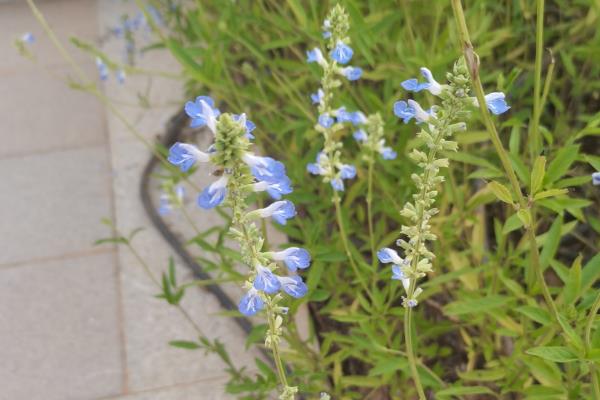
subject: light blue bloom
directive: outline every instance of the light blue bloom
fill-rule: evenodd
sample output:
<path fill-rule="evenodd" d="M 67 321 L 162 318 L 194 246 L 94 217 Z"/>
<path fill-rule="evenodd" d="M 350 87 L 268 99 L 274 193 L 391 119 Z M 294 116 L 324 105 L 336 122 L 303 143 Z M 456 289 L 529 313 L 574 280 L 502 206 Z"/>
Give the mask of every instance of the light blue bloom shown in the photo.
<path fill-rule="evenodd" d="M 380 151 L 381 156 L 382 154 L 383 159 L 388 160 L 392 160 L 396 158 L 397 157 L 397 153 L 390 147 L 388 146 L 384 146 Z"/>
<path fill-rule="evenodd" d="M 295 208 L 293 203 L 288 200 L 281 200 L 273 203 L 267 207 L 262 209 L 256 210 L 261 217 L 264 218 L 270 217 L 276 222 L 282 225 L 285 225 L 288 219 L 293 218 L 296 214 Z"/>
<path fill-rule="evenodd" d="M 332 59 L 341 64 L 346 64 L 352 59 L 353 53 L 353 49 L 341 41 L 338 41 L 335 47 L 331 52 L 330 55 Z"/>
<path fill-rule="evenodd" d="M 197 202 L 200 207 L 206 209 L 210 209 L 215 207 L 221 204 L 224 200 L 227 194 L 227 185 L 228 177 L 225 175 L 204 189 L 199 196 Z"/>
<path fill-rule="evenodd" d="M 242 297 L 238 306 L 238 310 L 244 315 L 248 316 L 252 316 L 264 308 L 264 302 L 255 288 L 252 288 Z"/>
<path fill-rule="evenodd" d="M 291 247 L 282 251 L 271 253 L 269 254 L 273 260 L 284 261 L 289 271 L 295 272 L 298 268 L 303 269 L 308 268 L 311 262 L 311 258 L 310 254 L 306 249 L 295 247 Z"/>
<path fill-rule="evenodd" d="M 199 150 L 193 145 L 177 142 L 169 149 L 168 161 L 172 164 L 180 167 L 182 172 L 186 172 L 193 166 L 195 162 L 206 162 L 210 160 L 210 155 Z"/>
<path fill-rule="evenodd" d="M 27 44 L 31 44 L 35 43 L 35 36 L 30 32 L 26 32 L 21 36 L 21 40 L 22 42 Z"/>
<path fill-rule="evenodd" d="M 600 185 L 600 172 L 594 172 L 592 175 L 592 181 L 593 185 Z"/>
<path fill-rule="evenodd" d="M 401 266 L 396 264 L 392 265 L 392 280 L 400 280 L 405 290 L 408 291 L 408 290 L 410 286 L 410 280 L 402 270 Z"/>
<path fill-rule="evenodd" d="M 381 248 L 377 253 L 378 259 L 383 263 L 388 263 L 401 264 L 404 262 L 403 260 L 398 254 L 395 250 L 388 248 Z"/>
<path fill-rule="evenodd" d="M 345 76 L 348 80 L 353 81 L 357 80 L 361 78 L 363 72 L 361 68 L 357 67 L 347 66 L 349 67 L 345 67 L 340 70 L 343 76 Z"/>
<path fill-rule="evenodd" d="M 125 71 L 121 70 L 118 70 L 116 74 L 116 78 L 118 83 L 123 85 L 126 79 L 126 75 Z"/>
<path fill-rule="evenodd" d="M 318 121 L 319 125 L 320 125 L 325 128 L 329 128 L 333 125 L 334 121 L 335 120 L 326 113 L 319 115 Z"/>
<path fill-rule="evenodd" d="M 292 276 L 290 277 L 278 277 L 280 283 L 283 290 L 289 295 L 295 298 L 301 298 L 307 293 L 308 289 L 302 280 L 300 276 Z"/>
<path fill-rule="evenodd" d="M 275 181 L 264 181 L 258 182 L 253 184 L 253 191 L 266 191 L 272 198 L 276 200 L 280 200 L 283 195 L 287 194 L 292 193 L 291 180 L 286 176 L 282 176 L 279 180 Z"/>
<path fill-rule="evenodd" d="M 418 303 L 417 300 L 413 299 L 411 299 L 406 302 L 408 303 L 406 303 L 409 308 L 413 308 L 417 306 Z"/>
<path fill-rule="evenodd" d="M 323 168 L 318 164 L 314 163 L 311 163 L 307 164 L 307 171 L 312 174 L 315 175 L 321 175 L 325 172 Z"/>
<path fill-rule="evenodd" d="M 345 187 L 344 186 L 343 180 L 340 178 L 335 178 L 331 180 L 330 183 L 332 187 L 335 191 L 344 191 Z"/>
<path fill-rule="evenodd" d="M 410 107 L 406 101 L 401 100 L 394 103 L 394 109 L 393 107 L 394 114 L 398 117 L 402 119 L 405 124 L 411 121 L 411 119 L 415 117 L 415 110 Z"/>
<path fill-rule="evenodd" d="M 241 115 L 234 114 L 232 115 L 232 119 L 237 122 L 240 122 L 245 126 L 246 132 L 245 136 L 250 140 L 256 139 L 255 138 L 255 136 L 251 133 L 256 129 L 256 125 L 251 121 L 246 118 L 246 114 L 242 113 Z"/>
<path fill-rule="evenodd" d="M 173 206 L 172 201 L 173 200 L 169 194 L 165 193 L 160 194 L 158 211 L 160 215 L 166 215 L 170 214 L 173 210 Z M 174 193 L 176 203 L 181 205 L 185 196 L 185 188 L 181 185 L 177 185 L 174 189 Z"/>
<path fill-rule="evenodd" d="M 360 111 L 355 111 L 357 112 L 350 113 L 350 121 L 353 125 L 357 125 L 366 124 L 367 123 L 367 119 L 365 115 Z"/>
<path fill-rule="evenodd" d="M 206 125 L 215 135 L 216 132 L 216 122 L 217 118 L 220 114 L 220 111 L 214 107 L 214 103 L 213 99 L 207 96 L 198 96 L 194 102 L 188 101 L 185 105 L 185 111 L 192 120 L 190 127 L 194 128 L 204 126 Z"/>
<path fill-rule="evenodd" d="M 368 138 L 368 136 L 366 132 L 362 129 L 359 129 L 353 133 L 353 138 L 358 142 L 366 142 Z"/>
<path fill-rule="evenodd" d="M 252 173 L 258 181 L 277 182 L 286 175 L 286 170 L 284 165 L 280 162 L 269 157 L 256 156 L 250 153 L 246 153 L 241 159 L 250 167 Z"/>
<path fill-rule="evenodd" d="M 501 92 L 493 92 L 485 95 L 486 106 L 494 115 L 498 115 L 503 113 L 507 111 L 511 108 L 506 102 L 505 98 L 505 94 Z"/>
<path fill-rule="evenodd" d="M 313 104 L 321 104 L 322 100 L 323 100 L 324 94 L 323 90 L 320 87 L 317 92 L 312 94 L 311 95 L 311 99 Z"/>
<path fill-rule="evenodd" d="M 281 286 L 277 276 L 270 270 L 260 265 L 256 265 L 257 274 L 253 283 L 253 287 L 258 290 L 260 290 L 268 294 L 273 294 L 279 291 Z"/>
<path fill-rule="evenodd" d="M 418 92 L 422 90 L 428 90 L 432 94 L 437 96 L 442 92 L 443 88 L 434 78 L 430 70 L 424 67 L 421 67 L 420 71 L 422 75 L 427 81 L 427 83 L 419 83 L 417 79 L 410 79 L 405 81 L 400 84 L 405 89 L 409 91 Z"/>
<path fill-rule="evenodd" d="M 433 108 L 428 111 L 426 111 L 421 107 L 419 103 L 411 99 L 410 99 L 406 102 L 408 102 L 408 106 L 413 110 L 414 110 L 414 118 L 416 119 L 417 123 L 427 122 L 430 118 L 434 117 L 434 115 Z"/>
<path fill-rule="evenodd" d="M 335 115 L 338 123 L 352 122 L 352 113 L 347 111 L 344 105 L 336 110 L 335 111 Z"/>
<path fill-rule="evenodd" d="M 322 28 L 323 32 L 322 33 L 324 39 L 329 39 L 331 36 L 331 30 L 330 32 L 331 27 L 331 23 L 329 19 L 325 19 Z"/>
<path fill-rule="evenodd" d="M 96 57 L 96 65 L 98 70 L 99 76 L 101 81 L 105 81 L 108 79 L 109 73 L 108 67 L 100 57 Z"/>
<path fill-rule="evenodd" d="M 315 62 L 324 67 L 327 63 L 325 59 L 322 54 L 321 50 L 319 48 L 315 48 L 306 52 L 307 56 L 307 63 L 311 63 Z"/>
<path fill-rule="evenodd" d="M 340 169 L 340 178 L 343 179 L 351 179 L 355 178 L 356 174 L 356 168 L 352 165 L 347 164 L 343 164 Z"/>

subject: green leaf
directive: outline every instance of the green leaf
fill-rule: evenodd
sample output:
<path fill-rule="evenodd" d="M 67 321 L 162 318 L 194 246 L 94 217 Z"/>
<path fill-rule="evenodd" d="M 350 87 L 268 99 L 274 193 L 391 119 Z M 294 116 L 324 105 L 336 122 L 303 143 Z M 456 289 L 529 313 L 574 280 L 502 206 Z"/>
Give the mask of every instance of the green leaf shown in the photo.
<path fill-rule="evenodd" d="M 527 227 L 531 225 L 531 220 L 532 218 L 529 209 L 519 209 L 516 214 L 517 216 L 525 227 Z"/>
<path fill-rule="evenodd" d="M 178 340 L 174 341 L 170 341 L 169 344 L 170 345 L 174 347 L 191 350 L 193 350 L 201 348 L 201 347 L 198 343 L 190 341 Z"/>
<path fill-rule="evenodd" d="M 530 319 L 543 325 L 551 324 L 552 320 L 548 312 L 536 306 L 521 306 L 516 308 L 516 311 L 524 315 Z"/>
<path fill-rule="evenodd" d="M 551 189 L 537 193 L 534 197 L 534 200 L 539 200 L 545 198 L 553 197 L 568 194 L 568 189 Z"/>
<path fill-rule="evenodd" d="M 546 360 L 557 362 L 570 362 L 579 360 L 577 354 L 567 347 L 559 346 L 541 346 L 539 347 L 533 347 L 526 351 L 527 354 L 533 355 L 542 358 Z"/>
<path fill-rule="evenodd" d="M 437 392 L 438 397 L 445 397 L 462 395 L 485 394 L 495 394 L 488 387 L 482 386 L 456 386 L 444 389 Z"/>
<path fill-rule="evenodd" d="M 503 185 L 495 181 L 492 181 L 488 183 L 487 187 L 495 194 L 497 198 L 504 202 L 509 204 L 513 204 L 513 199 L 511 194 L 509 190 Z"/>
<path fill-rule="evenodd" d="M 444 312 L 448 315 L 461 315 L 466 314 L 479 313 L 501 307 L 507 304 L 511 300 L 510 298 L 498 295 L 493 295 L 487 297 L 467 300 L 457 301 L 447 304 L 444 308 Z"/>
<path fill-rule="evenodd" d="M 535 161 L 533 167 L 531 175 L 531 183 L 530 194 L 534 195 L 541 189 L 545 173 L 546 158 L 543 156 L 539 156 Z"/>
<path fill-rule="evenodd" d="M 569 275 L 563 292 L 564 296 L 564 304 L 568 305 L 574 303 L 578 299 L 581 294 L 581 265 L 582 255 L 579 255 L 575 260 L 572 265 L 569 271 Z"/>
<path fill-rule="evenodd" d="M 577 157 L 579 149 L 579 145 L 568 145 L 570 146 L 563 147 L 557 152 L 556 156 L 550 163 L 547 169 L 545 176 L 545 182 L 550 183 L 554 182 L 559 179 L 566 174 Z"/>
<path fill-rule="evenodd" d="M 550 260 L 554 258 L 560 242 L 562 225 L 562 218 L 558 216 L 554 221 L 548 231 L 544 241 L 542 250 L 540 256 L 540 263 L 543 270 L 550 264 Z"/>
<path fill-rule="evenodd" d="M 502 369 L 487 369 L 485 370 L 475 370 L 469 371 L 462 373 L 459 370 L 458 374 L 461 379 L 465 380 L 474 381 L 487 382 L 496 381 L 502 379 L 506 376 L 506 370 Z"/>
<path fill-rule="evenodd" d="M 502 234 L 506 235 L 507 234 L 511 232 L 520 228 L 523 224 L 517 213 L 515 213 L 507 219 L 502 230 Z"/>
<path fill-rule="evenodd" d="M 583 286 L 582 292 L 587 291 L 596 281 L 600 276 L 600 253 L 597 254 L 591 259 L 587 262 L 582 271 L 582 288 Z"/>

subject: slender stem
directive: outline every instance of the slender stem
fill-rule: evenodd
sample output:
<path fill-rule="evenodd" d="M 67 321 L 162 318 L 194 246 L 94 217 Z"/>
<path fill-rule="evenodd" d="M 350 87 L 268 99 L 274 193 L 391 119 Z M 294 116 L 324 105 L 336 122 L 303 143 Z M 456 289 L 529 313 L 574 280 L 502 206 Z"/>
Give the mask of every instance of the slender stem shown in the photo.
<path fill-rule="evenodd" d="M 592 306 L 592 307 L 588 316 L 585 328 L 585 341 L 586 351 L 590 351 L 592 347 L 591 344 L 591 334 L 595 319 L 597 315 L 600 308 L 600 292 Z M 600 400 L 600 383 L 598 377 L 598 372 L 596 366 L 594 362 L 588 362 L 589 366 L 593 390 L 594 395 L 594 399 Z"/>
<path fill-rule="evenodd" d="M 495 125 L 486 106 L 483 87 L 480 80 L 479 73 L 479 59 L 473 48 L 469 35 L 462 6 L 461 0 L 451 0 L 464 54 L 472 80 L 474 90 L 477 97 L 479 106 L 486 128 L 512 187 L 514 193 L 518 199 L 520 208 L 525 209 L 530 207 L 528 199 L 523 195 L 517 178 L 507 153 L 504 148 L 496 129 Z M 543 275 L 543 271 L 541 267 L 539 251 L 535 239 L 535 220 L 534 209 L 531 207 L 532 223 L 526 227 L 532 254 L 532 266 L 541 286 L 545 301 L 558 322 L 558 311 L 551 296 Z"/>
<path fill-rule="evenodd" d="M 544 17 L 544 10 L 545 0 L 536 0 L 537 9 L 536 12 L 536 47 L 534 77 L 534 102 L 533 117 L 531 122 L 529 135 L 530 149 L 530 153 L 532 160 L 539 152 L 541 142 L 539 132 L 539 121 L 541 113 L 541 81 L 542 67 L 543 45 Z"/>
<path fill-rule="evenodd" d="M 420 400 L 426 400 L 425 394 L 420 378 L 417 367 L 417 362 L 415 358 L 412 341 L 412 308 L 408 306 L 405 310 L 404 319 L 404 331 L 406 346 L 406 353 L 411 371 L 412 377 L 416 387 L 418 394 Z M 412 287 L 415 283 L 414 278 L 411 282 Z"/>
<path fill-rule="evenodd" d="M 270 346 L 272 351 L 276 366 L 280 382 L 284 388 L 288 386 L 287 379 L 284 366 L 281 360 L 279 349 L 279 343 L 275 340 L 271 340 Z M 268 312 L 268 321 L 271 332 L 274 333 L 276 328 L 274 314 L 269 306 Z"/>
<path fill-rule="evenodd" d="M 341 211 L 340 197 L 338 195 L 335 191 L 333 200 L 335 206 L 337 223 L 340 234 L 346 255 L 348 258 L 352 268 L 355 274 L 359 280 L 363 288 L 370 298 L 372 298 L 372 295 L 363 277 L 358 268 L 358 266 L 355 261 L 349 246 L 349 242 L 344 226 Z"/>
<path fill-rule="evenodd" d="M 376 251 L 375 246 L 375 239 L 373 225 L 372 205 L 373 179 L 374 160 L 372 155 L 369 161 L 368 168 L 368 188 L 366 200 L 367 204 L 367 214 L 368 224 L 370 243 L 372 258 L 372 266 L 375 267 L 377 263 Z M 373 274 L 374 279 L 377 274 Z"/>

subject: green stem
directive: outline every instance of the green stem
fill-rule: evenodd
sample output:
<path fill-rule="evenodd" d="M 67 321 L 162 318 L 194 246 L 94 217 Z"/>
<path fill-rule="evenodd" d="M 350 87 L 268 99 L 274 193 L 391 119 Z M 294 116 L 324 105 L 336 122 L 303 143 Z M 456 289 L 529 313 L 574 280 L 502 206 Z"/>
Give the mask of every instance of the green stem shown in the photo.
<path fill-rule="evenodd" d="M 530 206 L 527 198 L 523 195 L 517 178 L 507 153 L 504 148 L 496 129 L 495 125 L 486 106 L 483 87 L 479 75 L 479 59 L 471 43 L 462 5 L 461 0 L 451 0 L 462 46 L 465 58 L 472 80 L 473 88 L 475 92 L 484 123 L 497 153 L 512 187 L 514 193 L 518 200 L 520 208 L 526 209 Z M 541 267 L 539 251 L 535 239 L 535 218 L 532 207 L 531 211 L 532 217 L 532 223 L 526 227 L 532 253 L 532 266 L 542 288 L 543 295 L 546 303 L 553 313 L 558 323 L 558 311 L 551 296 L 543 275 L 543 271 Z"/>
<path fill-rule="evenodd" d="M 372 154 L 368 165 L 368 188 L 366 200 L 367 206 L 367 214 L 370 243 L 372 258 L 372 263 L 373 269 L 377 264 L 377 258 L 376 253 L 374 231 L 373 226 L 372 203 L 373 178 L 374 160 Z M 377 274 L 373 274 L 374 279 Z"/>
<path fill-rule="evenodd" d="M 344 226 L 341 211 L 340 197 L 338 195 L 335 191 L 333 200 L 334 202 L 336 213 L 336 218 L 338 227 L 344 248 L 346 255 L 355 274 L 359 280 L 365 292 L 372 298 L 372 295 L 361 273 L 360 272 L 350 249 L 348 238 Z"/>
<path fill-rule="evenodd" d="M 585 328 L 585 341 L 586 351 L 588 352 L 592 349 L 591 340 L 591 334 L 595 319 L 600 308 L 600 292 L 592 306 L 592 307 L 588 316 Z M 600 400 L 600 383 L 598 377 L 598 372 L 595 363 L 593 362 L 589 362 L 589 366 L 594 396 L 594 399 Z"/>
<path fill-rule="evenodd" d="M 406 353 L 411 371 L 412 377 L 417 390 L 418 394 L 420 400 L 426 400 L 425 394 L 420 378 L 417 367 L 417 362 L 415 358 L 412 341 L 412 308 L 408 306 L 405 310 L 404 319 L 404 331 L 406 346 Z M 411 279 L 411 286 L 414 287 L 415 283 L 415 279 Z"/>
<path fill-rule="evenodd" d="M 543 45 L 544 17 L 544 0 L 536 0 L 537 9 L 536 12 L 536 48 L 534 74 L 534 98 L 533 117 L 531 122 L 529 135 L 530 149 L 531 160 L 539 153 L 541 142 L 539 131 L 539 121 L 541 113 L 541 81 L 542 67 Z"/>
<path fill-rule="evenodd" d="M 280 382 L 284 388 L 288 387 L 287 379 L 284 367 L 281 358 L 279 350 L 279 343 L 275 340 L 271 340 L 270 346 L 272 351 L 276 366 Z M 268 313 L 268 321 L 271 332 L 274 334 L 276 328 L 274 314 L 269 306 L 267 313 Z"/>

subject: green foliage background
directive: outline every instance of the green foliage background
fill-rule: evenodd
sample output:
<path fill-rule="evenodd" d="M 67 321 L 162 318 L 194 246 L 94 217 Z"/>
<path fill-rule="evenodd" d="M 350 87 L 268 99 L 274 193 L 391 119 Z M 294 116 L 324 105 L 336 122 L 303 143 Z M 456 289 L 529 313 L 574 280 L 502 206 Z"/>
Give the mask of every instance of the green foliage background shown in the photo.
<path fill-rule="evenodd" d="M 590 347 L 585 340 L 588 316 L 597 293 L 600 264 L 598 252 L 600 191 L 590 185 L 590 172 L 600 169 L 600 32 L 600 2 L 592 0 L 546 2 L 544 39 L 543 78 L 554 63 L 541 122 L 544 155 L 547 160 L 543 189 L 568 188 L 569 194 L 536 201 L 538 243 L 546 278 L 561 315 L 560 325 L 553 319 L 544 304 L 530 266 L 528 245 L 514 209 L 498 202 L 485 183 L 491 179 L 503 181 L 504 173 L 475 110 L 467 132 L 458 134 L 459 153 L 447 155 L 453 160 L 437 204 L 441 211 L 433 223 L 437 235 L 435 273 L 428 277 L 416 316 L 417 353 L 426 367 L 421 370 L 423 384 L 438 397 L 562 399 L 591 397 L 590 369 L 600 360 L 600 330 L 592 317 Z M 326 1 L 274 0 L 238 1 L 200 0 L 172 11 L 158 46 L 166 46 L 181 63 L 186 75 L 188 98 L 204 94 L 215 97 L 223 111 L 246 112 L 258 127 L 255 133 L 264 153 L 283 161 L 296 188 L 290 198 L 300 210 L 295 222 L 282 230 L 294 241 L 310 249 L 315 261 L 306 274 L 310 290 L 308 297 L 314 328 L 310 342 L 302 341 L 292 325 L 286 336 L 291 346 L 285 358 L 302 393 L 330 392 L 334 398 L 361 399 L 413 398 L 414 394 L 403 348 L 399 282 L 390 281 L 391 272 L 370 259 L 365 201 L 366 173 L 357 146 L 347 131 L 343 158 L 358 166 L 358 179 L 349 185 L 343 198 L 345 223 L 356 255 L 366 259 L 360 265 L 363 276 L 372 283 L 373 297 L 371 301 L 358 289 L 357 278 L 348 267 L 336 227 L 330 188 L 305 170 L 322 146 L 322 137 L 313 129 L 317 116 L 308 96 L 317 89 L 320 69 L 305 62 L 305 50 L 322 44 L 320 25 L 332 3 Z M 377 163 L 374 209 L 377 248 L 393 245 L 403 221 L 398 212 L 415 189 L 409 175 L 416 169 L 406 154 L 415 144 L 415 125 L 403 125 L 392 113 L 392 103 L 407 96 L 399 83 L 418 74 L 419 67 L 427 66 L 440 80 L 461 54 L 450 2 L 438 0 L 418 1 L 340 1 L 350 14 L 352 46 L 356 52 L 351 64 L 363 67 L 364 77 L 356 83 L 344 83 L 340 104 L 369 113 L 380 111 L 385 121 L 387 142 L 399 153 L 397 160 Z M 535 154 L 531 154 L 527 139 L 528 125 L 532 115 L 535 47 L 535 1 L 530 1 L 463 1 L 474 47 L 481 58 L 481 77 L 487 92 L 504 91 L 512 109 L 495 121 L 523 188 L 527 190 Z M 255 381 L 233 381 L 227 389 L 233 393 L 253 392 L 254 398 L 276 386 L 275 377 L 266 365 L 258 365 L 265 376 Z M 229 254 L 221 239 L 215 244 L 201 237 L 197 241 L 205 250 Z M 154 2 L 162 11 L 171 7 L 170 2 Z M 262 326 L 250 337 L 260 342 Z"/>

